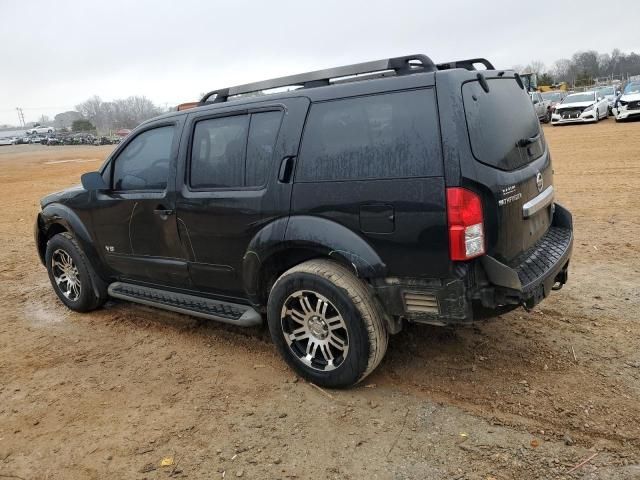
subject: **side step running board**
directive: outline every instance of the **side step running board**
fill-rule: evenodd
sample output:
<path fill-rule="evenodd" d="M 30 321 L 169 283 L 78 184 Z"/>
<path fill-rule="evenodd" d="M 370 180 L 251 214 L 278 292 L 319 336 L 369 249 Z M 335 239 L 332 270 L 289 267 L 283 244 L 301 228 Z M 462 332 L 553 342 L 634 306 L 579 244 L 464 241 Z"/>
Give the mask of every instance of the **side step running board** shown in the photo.
<path fill-rule="evenodd" d="M 108 286 L 108 293 L 112 297 L 190 315 L 245 327 L 254 326 L 262 324 L 262 318 L 258 312 L 249 306 L 219 301 L 197 296 L 184 294 L 153 288 L 119 282 L 115 282 Z"/>

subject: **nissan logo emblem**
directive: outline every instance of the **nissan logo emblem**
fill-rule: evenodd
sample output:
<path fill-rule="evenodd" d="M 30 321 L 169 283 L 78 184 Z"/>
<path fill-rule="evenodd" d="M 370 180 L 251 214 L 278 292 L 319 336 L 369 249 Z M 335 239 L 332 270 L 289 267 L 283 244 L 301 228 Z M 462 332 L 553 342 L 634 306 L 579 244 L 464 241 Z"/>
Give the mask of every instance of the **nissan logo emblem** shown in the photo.
<path fill-rule="evenodd" d="M 543 177 L 541 173 L 542 172 L 537 172 L 536 177 L 536 183 L 538 191 L 538 192 L 542 192 L 544 185 Z"/>

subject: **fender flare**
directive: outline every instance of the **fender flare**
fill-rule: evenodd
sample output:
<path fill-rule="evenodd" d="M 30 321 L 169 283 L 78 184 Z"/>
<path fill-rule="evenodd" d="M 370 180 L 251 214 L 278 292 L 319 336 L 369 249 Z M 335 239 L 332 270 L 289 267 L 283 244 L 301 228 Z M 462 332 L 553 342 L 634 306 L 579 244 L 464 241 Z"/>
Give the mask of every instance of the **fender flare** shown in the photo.
<path fill-rule="evenodd" d="M 95 247 L 94 240 L 88 229 L 78 215 L 71 208 L 59 203 L 52 203 L 43 208 L 42 212 L 38 216 L 38 220 L 36 226 L 37 241 L 40 242 L 42 238 L 47 238 L 49 229 L 56 224 L 60 225 L 73 234 L 82 248 L 84 253 L 93 267 L 97 275 L 102 279 L 108 277 L 107 273 Z"/>
<path fill-rule="evenodd" d="M 377 278 L 386 276 L 387 267 L 376 252 L 365 239 L 352 230 L 332 220 L 313 216 L 302 215 L 286 218 L 282 218 L 268 224 L 253 237 L 243 258 L 243 281 L 246 292 L 252 301 L 256 301 L 259 295 L 261 269 L 276 256 L 290 249 L 300 249 L 317 253 L 320 256 L 326 256 L 352 268 L 357 276 L 363 278 Z"/>

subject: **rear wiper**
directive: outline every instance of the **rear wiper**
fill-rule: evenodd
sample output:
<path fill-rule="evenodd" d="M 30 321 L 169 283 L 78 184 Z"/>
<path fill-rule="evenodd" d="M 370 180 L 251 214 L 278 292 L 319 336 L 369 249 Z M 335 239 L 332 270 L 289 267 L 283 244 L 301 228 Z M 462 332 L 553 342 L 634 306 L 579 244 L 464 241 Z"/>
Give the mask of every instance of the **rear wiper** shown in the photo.
<path fill-rule="evenodd" d="M 540 133 L 538 133 L 538 134 L 532 137 L 520 139 L 516 144 L 519 147 L 525 147 L 536 142 L 540 137 Z"/>

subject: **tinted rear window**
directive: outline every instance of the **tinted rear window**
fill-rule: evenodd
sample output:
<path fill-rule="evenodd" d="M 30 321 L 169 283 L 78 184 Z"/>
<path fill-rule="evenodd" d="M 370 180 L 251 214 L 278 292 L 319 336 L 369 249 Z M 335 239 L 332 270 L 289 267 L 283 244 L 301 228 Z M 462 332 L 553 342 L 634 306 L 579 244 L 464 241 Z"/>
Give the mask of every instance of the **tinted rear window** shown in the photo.
<path fill-rule="evenodd" d="M 442 167 L 437 111 L 433 89 L 374 95 L 317 103 L 312 106 L 306 125 L 300 153 L 300 163 L 296 173 L 296 181 L 303 182 L 415 177 L 442 175 Z"/>
<path fill-rule="evenodd" d="M 481 162 L 505 170 L 514 170 L 540 157 L 544 150 L 542 138 L 525 148 L 516 146 L 519 140 L 533 138 L 540 134 L 539 122 L 529 96 L 517 83 L 513 77 L 486 79 L 490 89 L 488 93 L 483 90 L 477 80 L 463 84 L 462 90 L 464 105 L 472 151 L 475 158 Z"/>

